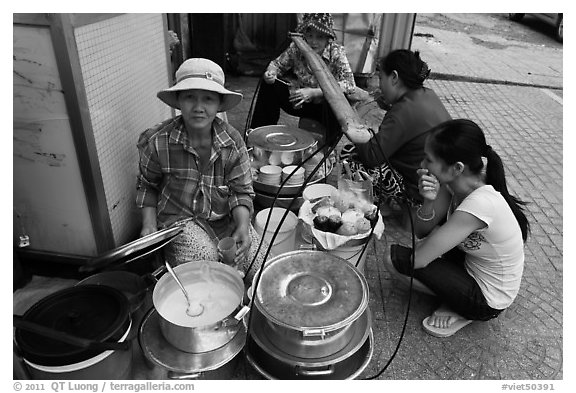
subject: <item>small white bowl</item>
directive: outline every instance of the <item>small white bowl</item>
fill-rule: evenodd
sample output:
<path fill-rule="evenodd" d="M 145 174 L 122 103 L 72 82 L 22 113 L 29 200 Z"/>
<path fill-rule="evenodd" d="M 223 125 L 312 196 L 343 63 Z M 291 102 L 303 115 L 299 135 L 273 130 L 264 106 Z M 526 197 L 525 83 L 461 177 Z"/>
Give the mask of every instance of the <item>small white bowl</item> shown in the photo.
<path fill-rule="evenodd" d="M 316 183 L 308 186 L 305 188 L 302 195 L 304 200 L 310 200 L 327 196 L 331 196 L 336 194 L 337 190 L 335 187 L 329 184 L 320 183 Z"/>
<path fill-rule="evenodd" d="M 294 163 L 295 157 L 294 153 L 292 152 L 283 152 L 281 155 L 281 163 L 284 165 L 290 165 Z"/>
<path fill-rule="evenodd" d="M 276 166 L 281 164 L 281 153 L 279 152 L 271 152 L 271 153 L 268 159 L 269 164 Z"/>
<path fill-rule="evenodd" d="M 275 165 L 265 165 L 260 168 L 260 172 L 263 174 L 268 175 L 278 175 L 282 173 L 282 167 Z"/>
<path fill-rule="evenodd" d="M 294 165 L 289 165 L 291 166 L 287 166 L 282 169 L 282 173 L 287 176 L 293 173 L 294 173 L 293 177 L 298 176 L 303 176 L 305 172 L 304 168 L 302 167 L 298 168 L 298 167 Z"/>

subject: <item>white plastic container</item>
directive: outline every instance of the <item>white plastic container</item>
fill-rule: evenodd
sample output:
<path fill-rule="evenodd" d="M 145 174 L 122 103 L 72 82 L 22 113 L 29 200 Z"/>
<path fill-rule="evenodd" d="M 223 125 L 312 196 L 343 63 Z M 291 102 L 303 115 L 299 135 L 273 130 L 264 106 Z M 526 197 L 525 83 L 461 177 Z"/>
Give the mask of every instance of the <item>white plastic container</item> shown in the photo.
<path fill-rule="evenodd" d="M 256 216 L 255 223 L 255 228 L 259 235 L 270 243 L 277 229 L 278 233 L 271 248 L 269 258 L 273 256 L 277 256 L 281 254 L 295 250 L 296 230 L 298 222 L 298 217 L 290 210 L 278 230 L 279 224 L 287 209 L 278 207 L 262 209 Z M 267 221 L 270 214 L 271 214 L 265 233 L 264 230 Z"/>
<path fill-rule="evenodd" d="M 335 187 L 329 184 L 320 183 L 316 183 L 306 187 L 303 192 L 303 196 L 304 200 L 311 200 L 322 197 L 335 195 L 339 191 Z"/>
<path fill-rule="evenodd" d="M 345 244 L 344 245 L 332 250 L 324 250 L 320 244 L 315 240 L 316 247 L 320 250 L 324 251 L 332 255 L 337 256 L 348 261 L 360 271 L 364 274 L 365 272 L 365 267 L 366 257 L 368 253 L 369 244 L 367 244 L 371 238 L 371 236 L 364 239 L 350 241 Z M 362 249 L 366 246 L 365 250 Z M 350 246 L 349 243 L 353 243 Z"/>

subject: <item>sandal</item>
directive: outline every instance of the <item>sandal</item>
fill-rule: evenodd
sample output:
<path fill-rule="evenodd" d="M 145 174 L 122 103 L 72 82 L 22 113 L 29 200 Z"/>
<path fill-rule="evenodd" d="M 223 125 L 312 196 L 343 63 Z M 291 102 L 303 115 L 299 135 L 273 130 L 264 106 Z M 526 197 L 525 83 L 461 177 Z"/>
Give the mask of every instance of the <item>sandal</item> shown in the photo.
<path fill-rule="evenodd" d="M 453 312 L 444 310 L 436 316 L 447 316 L 451 317 L 456 320 L 450 324 L 450 326 L 442 328 L 436 327 L 433 325 L 431 325 L 427 322 L 436 315 L 433 315 L 425 318 L 422 322 L 423 327 L 426 332 L 431 335 L 439 338 L 450 337 L 464 327 L 468 325 L 474 321 L 468 320 Z"/>

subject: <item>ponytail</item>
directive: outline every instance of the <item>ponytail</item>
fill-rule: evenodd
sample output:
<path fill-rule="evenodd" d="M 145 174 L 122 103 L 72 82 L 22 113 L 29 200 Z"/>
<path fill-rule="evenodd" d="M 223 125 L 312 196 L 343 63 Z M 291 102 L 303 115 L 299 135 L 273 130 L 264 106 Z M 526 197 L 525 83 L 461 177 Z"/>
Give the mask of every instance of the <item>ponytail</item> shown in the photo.
<path fill-rule="evenodd" d="M 496 191 L 500 192 L 510 207 L 521 229 L 522 237 L 525 243 L 527 239 L 530 228 L 529 222 L 524 212 L 524 207 L 527 203 L 514 196 L 509 193 L 506 182 L 504 166 L 500 157 L 491 147 L 490 145 L 486 145 L 485 156 L 487 160 L 486 171 L 486 184 L 492 185 Z"/>

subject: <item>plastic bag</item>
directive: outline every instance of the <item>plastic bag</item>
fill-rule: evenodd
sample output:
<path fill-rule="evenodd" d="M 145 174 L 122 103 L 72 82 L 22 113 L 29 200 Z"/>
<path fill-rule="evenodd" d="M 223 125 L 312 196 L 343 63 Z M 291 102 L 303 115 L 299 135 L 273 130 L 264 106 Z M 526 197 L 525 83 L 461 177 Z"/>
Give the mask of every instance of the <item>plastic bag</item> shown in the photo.
<path fill-rule="evenodd" d="M 313 204 L 309 201 L 305 201 L 300 208 L 298 217 L 309 227 L 311 232 L 315 239 L 319 242 L 323 249 L 328 250 L 333 250 L 343 245 L 350 240 L 357 239 L 363 239 L 370 235 L 370 231 L 349 236 L 340 235 L 335 233 L 320 231 L 314 227 L 314 223 L 315 213 L 312 212 L 312 208 Z M 378 219 L 373 232 L 377 239 L 380 239 L 383 233 L 385 228 L 383 219 L 380 213 L 378 211 Z"/>

